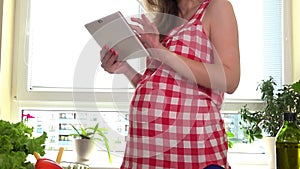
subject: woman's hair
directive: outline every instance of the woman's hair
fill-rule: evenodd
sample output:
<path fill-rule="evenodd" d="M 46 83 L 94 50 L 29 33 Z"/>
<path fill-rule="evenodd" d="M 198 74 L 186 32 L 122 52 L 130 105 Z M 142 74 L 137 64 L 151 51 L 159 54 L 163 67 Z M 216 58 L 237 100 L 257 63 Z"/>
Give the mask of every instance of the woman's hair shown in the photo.
<path fill-rule="evenodd" d="M 145 4 L 145 8 L 150 12 L 156 12 L 169 14 L 173 15 L 178 16 L 178 9 L 177 0 L 144 0 Z"/>
<path fill-rule="evenodd" d="M 160 34 L 160 41 L 164 40 L 163 39 L 172 28 L 176 27 L 177 24 L 178 26 L 178 19 L 179 11 L 178 7 L 177 0 L 143 0 L 144 6 L 147 11 L 152 13 L 154 14 L 154 18 L 153 21 L 156 25 Z"/>

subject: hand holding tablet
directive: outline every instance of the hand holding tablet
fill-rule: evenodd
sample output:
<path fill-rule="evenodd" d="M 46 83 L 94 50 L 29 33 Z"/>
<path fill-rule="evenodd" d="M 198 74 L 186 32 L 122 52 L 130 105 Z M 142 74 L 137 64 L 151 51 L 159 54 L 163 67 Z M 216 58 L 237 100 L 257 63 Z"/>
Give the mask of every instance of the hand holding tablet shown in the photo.
<path fill-rule="evenodd" d="M 119 11 L 99 19 L 91 22 L 85 25 L 85 26 L 89 32 L 102 49 L 106 45 L 115 50 L 118 54 L 118 61 L 124 61 L 130 59 L 150 56 L 148 52 L 143 45 L 126 20 Z"/>

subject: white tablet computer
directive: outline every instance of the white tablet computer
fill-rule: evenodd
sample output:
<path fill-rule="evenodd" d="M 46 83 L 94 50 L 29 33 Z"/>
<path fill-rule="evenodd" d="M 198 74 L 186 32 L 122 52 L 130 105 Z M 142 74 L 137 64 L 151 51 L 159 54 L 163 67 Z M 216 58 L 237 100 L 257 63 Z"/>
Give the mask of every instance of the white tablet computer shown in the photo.
<path fill-rule="evenodd" d="M 134 58 L 145 57 L 149 56 L 148 52 L 140 41 L 137 36 L 131 28 L 122 14 L 119 11 L 114 13 L 86 24 L 85 26 L 90 33 L 98 44 L 99 44 L 101 48 L 105 45 L 109 45 L 107 46 L 114 49 L 118 52 L 118 61 L 126 60 Z"/>

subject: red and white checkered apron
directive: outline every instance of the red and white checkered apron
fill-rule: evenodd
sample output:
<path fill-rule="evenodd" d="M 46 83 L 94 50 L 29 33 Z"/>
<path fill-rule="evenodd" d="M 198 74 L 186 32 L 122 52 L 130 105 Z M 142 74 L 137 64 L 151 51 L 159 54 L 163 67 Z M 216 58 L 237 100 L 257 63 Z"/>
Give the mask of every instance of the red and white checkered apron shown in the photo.
<path fill-rule="evenodd" d="M 220 112 L 223 99 L 223 92 L 221 92 L 202 87 L 178 74 L 173 69 L 153 59 L 137 87 L 131 103 L 129 119 L 129 133 L 123 161 L 121 168 L 126 168 L 130 169 L 134 168 L 143 169 L 151 168 L 160 169 L 170 168 L 191 169 L 202 169 L 211 164 L 216 164 L 224 167 L 229 168 L 226 157 L 228 147 L 224 123 L 221 117 Z M 192 18 L 185 24 L 172 30 L 168 36 L 163 40 L 163 45 L 171 51 L 188 58 L 201 62 L 213 63 L 213 52 L 211 44 L 204 32 L 201 21 L 204 12 L 210 0 L 205 0 L 202 4 Z"/>

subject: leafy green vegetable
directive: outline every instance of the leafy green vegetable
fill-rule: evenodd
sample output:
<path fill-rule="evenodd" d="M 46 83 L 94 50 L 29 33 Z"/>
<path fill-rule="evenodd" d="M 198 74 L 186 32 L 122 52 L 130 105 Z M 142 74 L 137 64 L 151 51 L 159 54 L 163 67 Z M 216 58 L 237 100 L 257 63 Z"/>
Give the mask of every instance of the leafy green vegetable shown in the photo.
<path fill-rule="evenodd" d="M 45 132 L 40 136 L 36 138 L 32 137 L 33 128 L 26 126 L 23 122 L 13 123 L 8 122 L 0 119 L 0 163 L 1 169 L 25 169 L 34 168 L 33 164 L 26 162 L 26 159 L 29 154 L 33 154 L 35 150 L 41 155 L 45 155 L 45 142 L 47 137 L 47 133 Z"/>

